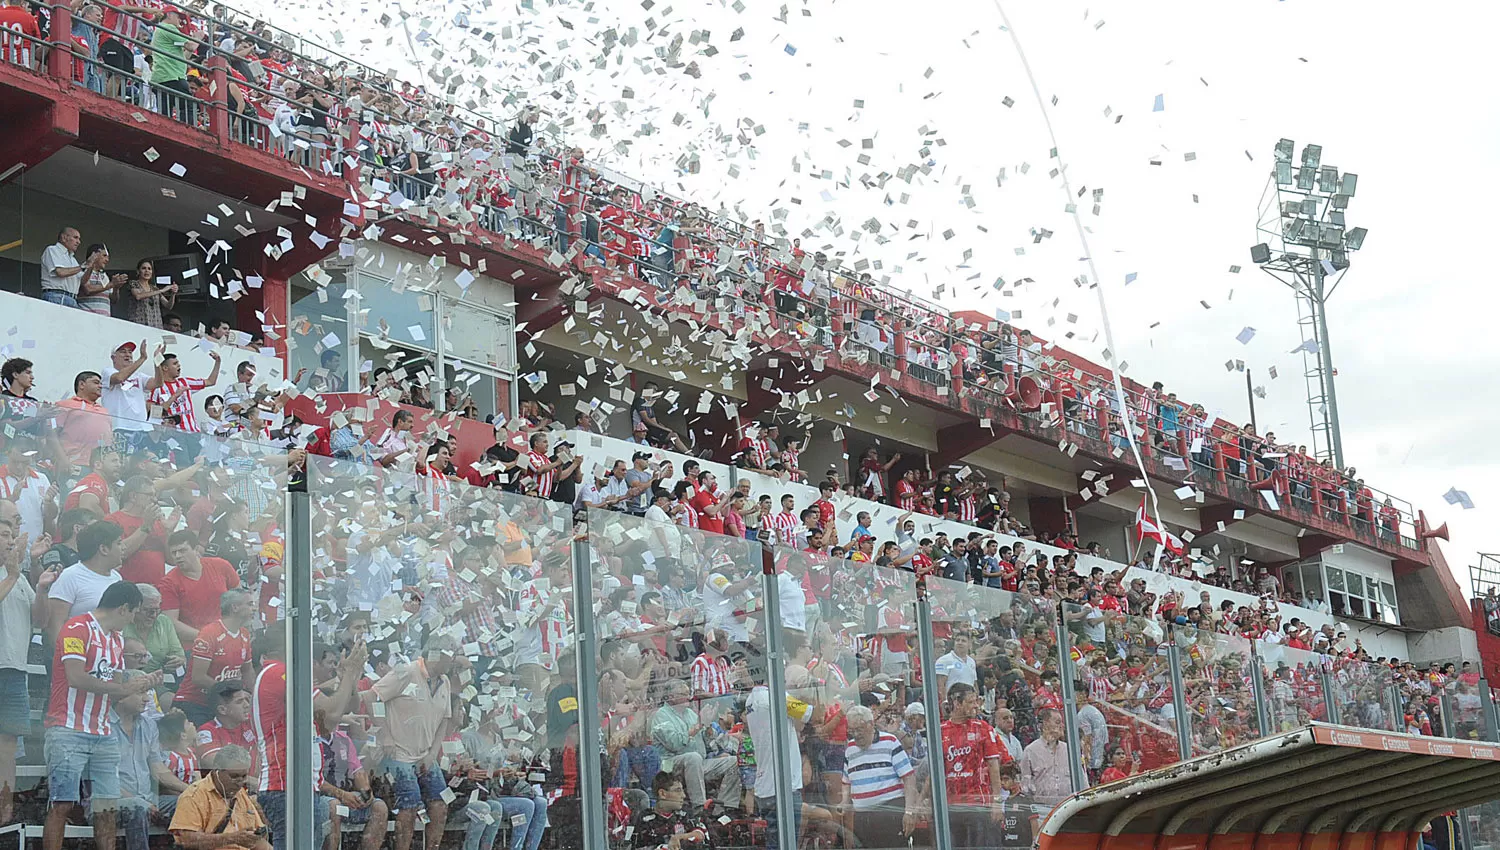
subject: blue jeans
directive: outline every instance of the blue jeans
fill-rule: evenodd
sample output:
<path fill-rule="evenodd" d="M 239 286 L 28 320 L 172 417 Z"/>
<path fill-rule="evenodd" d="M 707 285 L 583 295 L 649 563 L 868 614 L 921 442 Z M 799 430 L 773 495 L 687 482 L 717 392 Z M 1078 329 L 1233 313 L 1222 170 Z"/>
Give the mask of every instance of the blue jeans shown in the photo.
<path fill-rule="evenodd" d="M 394 793 L 396 810 L 417 809 L 422 803 L 440 798 L 447 786 L 441 771 L 434 767 L 419 774 L 416 765 L 385 758 L 381 767 L 382 771 L 391 777 Z"/>
<path fill-rule="evenodd" d="M 48 786 L 51 802 L 81 802 L 80 782 L 87 777 L 92 783 L 92 797 L 97 802 L 118 800 L 121 790 L 119 777 L 120 749 L 118 740 L 108 736 L 92 735 L 59 727 L 48 727 L 44 734 L 44 752 L 48 770 Z"/>
<path fill-rule="evenodd" d="M 257 795 L 257 800 L 266 818 L 270 831 L 273 850 L 284 850 L 288 847 L 287 834 L 287 808 L 285 791 L 262 791 Z M 326 798 L 317 794 L 310 794 L 314 805 L 313 818 L 314 828 L 316 835 L 313 847 L 321 847 L 325 840 L 329 823 L 329 811 Z"/>
<path fill-rule="evenodd" d="M 504 815 L 512 821 L 510 850 L 537 850 L 548 825 L 547 802 L 543 796 L 538 795 L 530 798 L 518 797 L 502 797 L 495 801 L 490 801 L 492 806 L 497 802 L 503 807 Z M 516 824 L 513 819 L 518 815 L 525 815 L 524 823 Z"/>
<path fill-rule="evenodd" d="M 765 838 L 767 850 L 775 850 L 779 847 L 778 824 L 778 810 L 775 797 L 764 797 L 756 796 L 757 811 L 765 814 L 767 823 Z M 802 795 L 800 789 L 793 792 L 791 804 L 794 811 L 794 832 L 800 839 Z"/>
<path fill-rule="evenodd" d="M 42 296 L 45 301 L 51 303 L 74 308 L 80 307 L 74 295 L 62 290 L 50 289 L 43 289 Z"/>
<path fill-rule="evenodd" d="M 629 777 L 632 772 L 639 778 L 641 789 L 649 795 L 656 775 L 660 772 L 661 760 L 659 751 L 653 746 L 622 749 L 619 754 L 614 780 L 608 787 L 629 788 Z"/>

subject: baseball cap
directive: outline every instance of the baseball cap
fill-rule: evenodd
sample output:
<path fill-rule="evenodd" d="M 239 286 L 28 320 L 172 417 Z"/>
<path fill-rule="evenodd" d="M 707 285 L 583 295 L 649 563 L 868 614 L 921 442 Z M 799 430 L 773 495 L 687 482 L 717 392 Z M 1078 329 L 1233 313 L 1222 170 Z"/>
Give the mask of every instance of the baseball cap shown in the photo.
<path fill-rule="evenodd" d="M 634 425 L 633 430 L 636 431 L 646 431 L 648 426 L 643 422 L 639 422 Z"/>
<path fill-rule="evenodd" d="M 926 717 L 926 709 L 924 704 L 920 702 L 912 702 L 906 706 L 903 715 L 912 715 L 914 714 Z"/>
<path fill-rule="evenodd" d="M 137 343 L 130 341 L 126 341 L 120 345 L 114 350 L 119 351 L 124 351 L 128 353 L 133 353 L 137 347 Z"/>

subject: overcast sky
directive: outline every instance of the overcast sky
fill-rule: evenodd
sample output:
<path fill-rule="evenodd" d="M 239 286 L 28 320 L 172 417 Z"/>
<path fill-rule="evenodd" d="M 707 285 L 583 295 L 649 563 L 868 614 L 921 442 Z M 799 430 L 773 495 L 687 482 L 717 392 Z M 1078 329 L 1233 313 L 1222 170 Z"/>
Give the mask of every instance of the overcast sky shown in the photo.
<path fill-rule="evenodd" d="M 461 100 L 482 88 L 545 104 L 559 132 L 584 145 L 592 157 L 697 200 L 814 233 L 803 242 L 877 262 L 893 284 L 955 308 L 1021 310 L 1020 323 L 1087 356 L 1101 355 L 1100 314 L 1094 293 L 1074 283 L 1089 271 L 1054 169 L 1065 162 L 1104 288 L 1119 354 L 1136 380 L 1154 381 L 1233 420 L 1248 421 L 1243 373 L 1225 371 L 1225 360 L 1244 359 L 1267 398 L 1257 401 L 1258 422 L 1285 440 L 1310 442 L 1294 296 L 1250 263 L 1248 253 L 1277 138 L 1323 144 L 1323 162 L 1360 175 L 1348 222 L 1371 231 L 1329 309 L 1346 459 L 1371 485 L 1414 503 L 1454 532 L 1445 551 L 1465 592 L 1476 551 L 1498 550 L 1500 453 L 1491 434 L 1500 351 L 1485 247 L 1500 222 L 1486 195 L 1500 176 L 1500 110 L 1488 89 L 1500 71 L 1491 46 L 1500 8 L 1477 2 L 1399 6 L 1335 0 L 1162 0 L 1097 3 L 1066 0 L 1011 0 L 1005 3 L 1056 129 L 1060 159 L 1053 158 L 1039 105 L 992 0 L 952 0 L 923 4 L 886 0 L 743 0 L 741 12 L 717 0 L 535 1 L 527 4 L 421 3 L 402 29 L 398 6 L 344 2 L 282 10 L 274 17 L 341 45 L 377 67 L 464 75 Z M 864 189 L 860 181 L 925 163 L 931 174 Z M 698 64 L 698 79 L 662 59 L 677 34 L 687 39 L 675 55 Z M 1468 491 L 1478 508 L 1465 512 L 1441 499 L 1450 486 Z M 850 234 L 874 217 L 885 244 Z M 679 156 L 698 155 L 699 173 L 679 174 Z M 1248 346 L 1234 339 L 1247 326 L 1257 331 Z M 370 23 L 383 12 L 393 15 L 387 28 Z M 1033 228 L 1054 234 L 1034 245 Z"/>

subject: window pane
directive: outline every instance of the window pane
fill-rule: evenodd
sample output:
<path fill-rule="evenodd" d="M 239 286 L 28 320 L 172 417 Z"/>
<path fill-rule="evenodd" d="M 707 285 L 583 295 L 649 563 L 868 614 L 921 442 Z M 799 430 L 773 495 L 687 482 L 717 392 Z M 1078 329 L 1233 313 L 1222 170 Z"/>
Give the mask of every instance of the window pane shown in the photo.
<path fill-rule="evenodd" d="M 391 281 L 358 271 L 357 280 L 359 316 L 356 320 L 362 332 L 377 336 L 384 332 L 394 342 L 403 346 L 431 352 L 435 350 L 434 320 L 431 304 L 433 297 L 431 293 L 405 289 L 396 291 Z"/>
<path fill-rule="evenodd" d="M 1365 594 L 1362 578 L 1360 575 L 1353 573 L 1346 573 L 1346 586 L 1348 593 L 1352 596 L 1357 596 Z"/>
<path fill-rule="evenodd" d="M 1395 590 L 1393 584 L 1388 582 L 1383 582 L 1380 586 L 1383 601 L 1388 605 L 1396 606 L 1396 599 Z"/>
<path fill-rule="evenodd" d="M 514 360 L 510 340 L 510 319 L 463 303 L 450 301 L 445 304 L 446 321 L 444 331 L 446 347 L 445 352 L 456 358 L 505 370 L 513 370 Z"/>
<path fill-rule="evenodd" d="M 1344 588 L 1344 574 L 1341 570 L 1330 567 L 1326 569 L 1329 590 L 1334 591 L 1342 591 Z"/>

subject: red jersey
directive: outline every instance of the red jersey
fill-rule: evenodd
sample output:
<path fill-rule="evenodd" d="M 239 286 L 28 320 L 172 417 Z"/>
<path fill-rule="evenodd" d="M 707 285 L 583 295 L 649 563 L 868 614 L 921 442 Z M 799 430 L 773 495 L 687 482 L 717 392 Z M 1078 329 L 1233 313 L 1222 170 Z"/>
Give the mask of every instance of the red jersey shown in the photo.
<path fill-rule="evenodd" d="M 28 36 L 33 39 L 40 39 L 41 35 L 37 19 L 23 8 L 8 6 L 0 7 L 0 59 L 6 62 L 32 68 L 37 57 L 35 42 L 29 41 L 24 36 Z"/>
<path fill-rule="evenodd" d="M 68 620 L 59 633 L 54 655 L 51 690 L 47 714 L 44 723 L 45 727 L 60 727 L 89 735 L 108 736 L 112 731 L 109 719 L 110 699 L 107 695 L 80 690 L 71 686 L 64 672 L 64 662 L 68 660 L 82 661 L 88 674 L 99 680 L 111 680 L 115 673 L 124 669 L 123 636 L 120 632 L 107 632 L 91 612 Z"/>
<path fill-rule="evenodd" d="M 166 561 L 164 543 L 167 532 L 162 523 L 156 522 L 148 537 L 136 552 L 125 559 L 119 570 L 124 580 L 139 583 L 147 583 L 159 586 L 165 574 Z M 125 538 L 133 535 L 143 524 L 143 519 L 122 511 L 117 511 L 104 518 L 121 526 Z"/>
<path fill-rule="evenodd" d="M 895 496 L 897 507 L 905 511 L 915 511 L 917 491 L 915 486 L 904 478 L 897 481 L 895 488 Z"/>
<path fill-rule="evenodd" d="M 198 727 L 198 737 L 197 759 L 206 762 L 213 753 L 225 746 L 230 745 L 243 747 L 251 754 L 252 773 L 259 764 L 259 754 L 257 737 L 252 722 L 245 722 L 232 729 L 225 727 L 216 718 Z"/>
<path fill-rule="evenodd" d="M 703 530 L 723 534 L 724 530 L 723 516 L 710 516 L 705 509 L 712 506 L 717 506 L 719 501 L 712 493 L 700 489 L 690 502 L 698 517 L 698 527 Z"/>
<path fill-rule="evenodd" d="M 66 497 L 63 508 L 64 511 L 78 508 L 82 494 L 92 494 L 103 512 L 109 514 L 109 488 L 107 482 L 96 472 L 90 474 L 79 480 Z"/>
<path fill-rule="evenodd" d="M 250 723 L 254 725 L 257 737 L 257 751 L 259 766 L 257 787 L 259 791 L 285 791 L 288 740 L 286 695 L 287 685 L 287 668 L 283 660 L 268 661 L 255 679 L 253 690 L 253 707 Z M 314 764 L 313 777 L 321 776 L 321 765 Z M 318 751 L 315 761 L 321 761 L 321 747 Z"/>
<path fill-rule="evenodd" d="M 221 620 L 216 620 L 200 630 L 190 649 L 189 668 L 198 659 L 209 660 L 209 675 L 214 682 L 220 682 L 240 679 L 243 665 L 251 659 L 251 636 L 249 630 L 243 628 L 233 634 L 229 633 Z M 194 684 L 190 675 L 182 681 L 176 696 L 176 701 L 204 705 L 208 704 L 208 695 Z"/>
<path fill-rule="evenodd" d="M 220 601 L 223 592 L 240 586 L 239 574 L 226 560 L 214 557 L 201 557 L 202 570 L 198 579 L 189 579 L 178 568 L 168 572 L 157 585 L 162 597 L 161 607 L 164 612 L 177 610 L 179 621 L 195 629 L 202 629 L 219 618 L 221 612 Z"/>
<path fill-rule="evenodd" d="M 831 501 L 824 499 L 820 499 L 811 505 L 819 511 L 819 524 L 825 531 L 827 540 L 838 540 L 835 526 L 836 518 L 836 511 Z"/>
<path fill-rule="evenodd" d="M 174 380 L 164 382 L 149 394 L 148 402 L 164 407 L 163 415 L 174 415 L 179 416 L 182 430 L 195 433 L 200 430 L 195 418 L 192 396 L 192 391 L 204 389 L 207 385 L 204 379 L 180 377 Z M 174 394 L 177 400 L 172 401 Z M 176 396 L 180 389 L 181 394 Z"/>
<path fill-rule="evenodd" d="M 999 759 L 1002 766 L 1012 760 L 999 737 L 989 723 L 977 718 L 972 718 L 965 722 L 946 721 L 941 724 L 941 736 L 949 802 L 961 804 L 983 804 L 992 802 L 995 790 L 990 787 L 988 763 L 990 759 Z"/>

